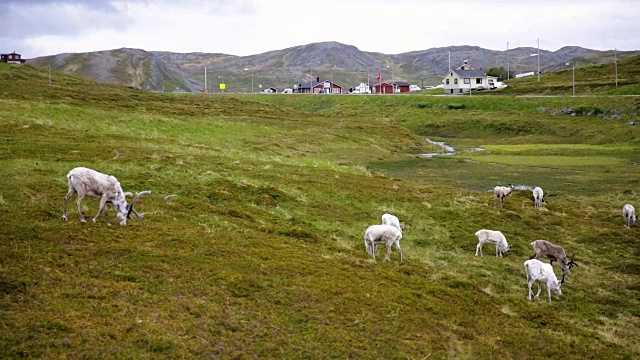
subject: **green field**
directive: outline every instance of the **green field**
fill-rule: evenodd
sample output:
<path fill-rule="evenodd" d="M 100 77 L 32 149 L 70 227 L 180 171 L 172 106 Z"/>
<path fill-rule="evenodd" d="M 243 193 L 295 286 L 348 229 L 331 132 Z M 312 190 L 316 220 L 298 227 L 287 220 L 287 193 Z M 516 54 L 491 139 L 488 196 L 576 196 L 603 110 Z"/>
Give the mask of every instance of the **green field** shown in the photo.
<path fill-rule="evenodd" d="M 439 97 L 416 95 L 388 96 L 272 95 L 170 95 L 156 94 L 54 74 L 50 86 L 46 72 L 28 67 L 0 66 L 0 315 L 0 358 L 173 359 L 177 358 L 414 359 L 554 359 L 563 357 L 632 359 L 640 357 L 640 225 L 626 230 L 620 211 L 625 202 L 640 208 L 640 129 L 638 97 L 607 96 L 537 98 L 510 96 Z M 70 202 L 68 223 L 61 219 L 67 172 L 80 165 L 118 176 L 125 191 L 153 190 L 137 204 L 145 219 L 132 219 L 127 226 L 107 226 L 104 221 L 80 223 L 74 202 Z M 578 263 L 559 297 L 529 301 L 523 265 L 535 239 L 546 239 L 563 246 Z M 389 262 L 371 261 L 364 250 L 363 233 L 368 225 L 378 223 L 383 212 L 395 213 L 405 225 L 402 264 L 395 249 Z M 495 258 L 492 246 L 484 245 L 484 257 L 474 257 L 477 229 L 501 230 L 513 247 L 509 257 Z M 509 184 L 544 187 L 548 204 L 536 210 L 529 190 L 515 191 L 502 209 L 493 204 L 492 187 Z M 455 155 L 423 159 L 418 154 L 442 151 L 424 139 L 444 141 L 458 150 Z M 97 212 L 98 200 L 86 198 L 82 212 L 91 217 Z M 573 117 L 558 112 L 568 108 L 586 110 Z"/>

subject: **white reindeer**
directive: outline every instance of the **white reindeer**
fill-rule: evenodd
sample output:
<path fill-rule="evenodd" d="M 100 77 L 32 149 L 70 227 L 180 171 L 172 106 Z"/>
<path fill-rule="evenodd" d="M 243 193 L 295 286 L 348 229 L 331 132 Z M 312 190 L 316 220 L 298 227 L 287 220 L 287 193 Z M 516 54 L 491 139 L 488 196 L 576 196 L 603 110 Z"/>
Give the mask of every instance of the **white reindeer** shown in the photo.
<path fill-rule="evenodd" d="M 526 277 L 527 275 L 528 287 L 529 292 L 528 296 L 530 300 L 533 300 L 532 294 L 533 296 L 532 286 L 534 282 L 538 282 L 538 291 L 535 297 L 538 297 L 541 291 L 540 282 L 544 282 L 547 287 L 549 302 L 551 302 L 551 290 L 554 290 L 560 297 L 562 294 L 561 287 L 563 283 L 559 283 L 551 265 L 540 261 L 536 259 L 530 259 L 524 262 Z"/>
<path fill-rule="evenodd" d="M 511 246 L 507 241 L 504 235 L 500 231 L 481 229 L 483 230 L 478 230 L 475 234 L 478 238 L 478 243 L 476 249 L 476 257 L 479 253 L 482 257 L 482 248 L 484 243 L 496 244 L 496 256 L 502 257 L 503 253 L 508 256 Z"/>
<path fill-rule="evenodd" d="M 635 210 L 633 206 L 630 204 L 625 204 L 623 207 L 622 214 L 625 220 L 625 226 L 626 228 L 630 228 L 630 226 L 633 226 L 638 218 L 636 214 L 635 215 Z"/>
<path fill-rule="evenodd" d="M 112 204 L 116 209 L 120 225 L 125 225 L 132 212 L 134 212 L 139 219 L 143 219 L 143 214 L 139 214 L 134 208 L 135 202 L 143 195 L 151 194 L 151 191 L 143 191 L 137 194 L 129 207 L 126 199 L 126 195 L 131 193 L 124 193 L 117 178 L 85 167 L 78 167 L 71 170 L 67 175 L 69 189 L 64 199 L 64 206 L 62 219 L 67 222 L 67 204 L 69 199 L 77 192 L 77 199 L 76 201 L 81 222 L 86 222 L 81 209 L 81 202 L 86 195 L 100 198 L 100 204 L 99 211 L 92 220 L 94 223 L 103 211 L 108 225 L 112 225 L 108 214 L 107 204 Z"/>
<path fill-rule="evenodd" d="M 402 232 L 395 227 L 394 226 L 382 224 L 383 225 L 372 225 L 367 228 L 364 234 L 364 241 L 367 252 L 375 261 L 377 252 L 377 244 L 385 244 L 387 248 L 387 253 L 383 260 L 384 261 L 390 260 L 390 258 L 392 251 L 392 245 L 395 244 L 400 256 L 400 261 L 403 262 L 403 253 L 400 245 L 400 241 L 402 238 Z"/>
<path fill-rule="evenodd" d="M 547 203 L 544 199 L 544 193 L 541 187 L 535 187 L 532 192 L 535 204 L 536 209 L 537 208 L 541 207 L 543 203 Z"/>
<path fill-rule="evenodd" d="M 383 214 L 381 218 L 382 224 L 394 226 L 395 227 L 402 232 L 404 229 L 402 225 L 400 223 L 398 217 L 395 216 L 391 214 L 386 213 L 384 214 Z"/>

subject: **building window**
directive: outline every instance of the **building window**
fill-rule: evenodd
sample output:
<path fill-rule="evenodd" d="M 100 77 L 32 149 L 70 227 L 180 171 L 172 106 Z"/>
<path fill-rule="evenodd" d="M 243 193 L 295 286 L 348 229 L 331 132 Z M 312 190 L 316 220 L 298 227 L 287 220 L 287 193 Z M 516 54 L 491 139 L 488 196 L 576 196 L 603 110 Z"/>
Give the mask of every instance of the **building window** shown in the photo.
<path fill-rule="evenodd" d="M 476 84 L 482 84 L 482 79 L 481 78 L 477 78 L 476 80 Z"/>
<path fill-rule="evenodd" d="M 450 79 L 446 79 L 446 85 L 449 85 L 450 83 Z"/>
<path fill-rule="evenodd" d="M 456 77 L 454 80 L 454 84 L 458 84 L 458 80 Z"/>
<path fill-rule="evenodd" d="M 470 84 L 470 79 L 469 78 L 465 78 L 464 80 L 464 84 Z"/>

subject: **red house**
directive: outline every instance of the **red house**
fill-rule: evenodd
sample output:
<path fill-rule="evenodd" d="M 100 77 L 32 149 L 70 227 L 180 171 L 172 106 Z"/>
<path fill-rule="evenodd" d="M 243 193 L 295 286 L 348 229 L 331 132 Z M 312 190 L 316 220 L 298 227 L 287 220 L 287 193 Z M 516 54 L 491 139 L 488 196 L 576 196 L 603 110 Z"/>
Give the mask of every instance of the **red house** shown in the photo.
<path fill-rule="evenodd" d="M 393 84 L 396 90 L 396 92 L 401 92 L 401 93 L 410 91 L 410 84 L 406 82 L 402 82 L 398 81 Z"/>
<path fill-rule="evenodd" d="M 3 62 L 13 64 L 21 64 L 25 63 L 26 59 L 21 59 L 21 55 L 14 52 L 13 53 L 7 54 L 0 54 L 0 62 Z"/>
<path fill-rule="evenodd" d="M 377 94 L 393 94 L 394 92 L 394 86 L 393 84 L 389 82 L 384 82 L 386 83 L 376 84 L 372 87 L 372 93 Z"/>

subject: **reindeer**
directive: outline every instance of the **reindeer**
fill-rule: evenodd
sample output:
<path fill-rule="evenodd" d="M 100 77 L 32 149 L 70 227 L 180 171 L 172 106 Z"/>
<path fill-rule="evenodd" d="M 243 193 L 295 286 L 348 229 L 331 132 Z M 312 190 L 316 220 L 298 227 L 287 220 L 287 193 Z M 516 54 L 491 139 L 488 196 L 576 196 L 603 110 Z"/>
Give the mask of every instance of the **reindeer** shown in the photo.
<path fill-rule="evenodd" d="M 508 196 L 509 197 L 512 194 L 515 188 L 514 185 L 510 184 L 507 186 L 495 186 L 493 191 L 494 193 L 494 206 L 495 204 L 495 200 L 499 200 L 500 202 L 501 207 L 504 208 L 504 202 Z"/>
<path fill-rule="evenodd" d="M 579 265 L 573 261 L 575 254 L 573 254 L 570 260 L 568 258 L 564 249 L 561 247 L 545 240 L 536 240 L 531 243 L 534 253 L 529 259 L 537 259 L 543 257 L 547 257 L 550 261 L 551 266 L 554 261 L 559 261 L 563 270 L 563 274 L 561 284 L 565 283 L 565 275 L 571 275 L 571 268 Z"/>
<path fill-rule="evenodd" d="M 107 203 L 113 205 L 116 209 L 120 225 L 125 225 L 132 212 L 136 215 L 138 219 L 142 219 L 144 215 L 137 212 L 134 208 L 135 204 L 141 196 L 151 194 L 149 190 L 137 193 L 131 204 L 127 204 L 126 195 L 132 195 L 130 192 L 124 193 L 117 178 L 85 167 L 78 167 L 71 170 L 67 175 L 69 188 L 68 192 L 64 198 L 63 220 L 67 222 L 67 204 L 69 199 L 77 192 L 77 199 L 76 201 L 81 222 L 86 222 L 81 209 L 81 202 L 86 195 L 100 198 L 100 204 L 99 211 L 92 220 L 94 223 L 103 211 L 108 225 L 111 225 L 107 207 Z"/>

